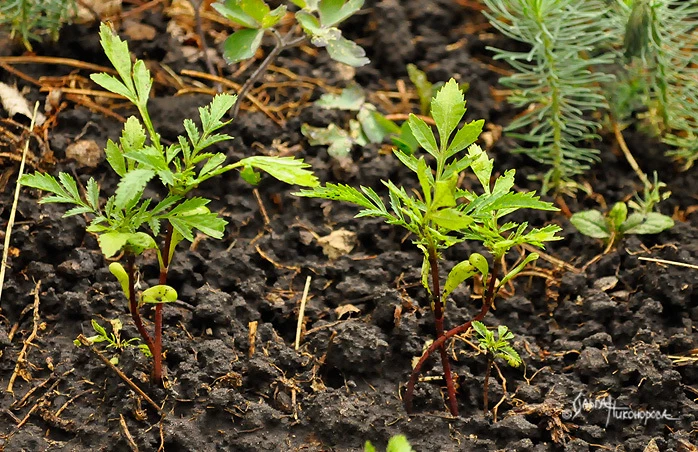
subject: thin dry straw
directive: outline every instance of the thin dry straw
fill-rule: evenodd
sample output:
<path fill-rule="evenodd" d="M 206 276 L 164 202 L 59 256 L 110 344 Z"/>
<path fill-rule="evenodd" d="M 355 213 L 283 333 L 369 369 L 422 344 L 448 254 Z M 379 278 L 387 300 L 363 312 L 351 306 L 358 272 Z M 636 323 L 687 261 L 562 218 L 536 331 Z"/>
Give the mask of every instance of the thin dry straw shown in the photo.
<path fill-rule="evenodd" d="M 0 301 L 1 301 L 3 288 L 4 286 L 5 272 L 7 265 L 7 260 L 9 253 L 11 233 L 14 224 L 16 211 L 20 192 L 21 185 L 20 181 L 23 174 L 31 136 L 30 135 L 25 144 L 18 174 L 16 186 L 13 203 L 8 222 L 5 236 L 2 260 L 0 263 Z M 39 107 L 38 101 L 35 105 L 31 121 L 29 131 L 33 131 Z"/>

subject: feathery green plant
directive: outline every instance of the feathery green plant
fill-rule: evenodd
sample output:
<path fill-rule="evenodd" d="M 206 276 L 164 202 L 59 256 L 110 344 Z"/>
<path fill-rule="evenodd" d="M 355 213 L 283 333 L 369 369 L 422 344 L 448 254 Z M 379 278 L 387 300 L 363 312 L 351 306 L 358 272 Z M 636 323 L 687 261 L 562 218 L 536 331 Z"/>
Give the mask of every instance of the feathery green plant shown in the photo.
<path fill-rule="evenodd" d="M 480 349 L 486 353 L 487 357 L 487 368 L 484 380 L 483 389 L 483 402 L 484 412 L 487 413 L 488 409 L 488 395 L 489 381 L 492 367 L 496 359 L 501 359 L 505 361 L 512 367 L 517 367 L 523 363 L 517 351 L 511 346 L 509 341 L 515 337 L 506 325 L 498 325 L 496 337 L 494 332 L 489 330 L 482 322 L 476 321 L 472 321 L 472 327 L 477 335 Z"/>
<path fill-rule="evenodd" d="M 46 34 L 56 41 L 61 27 L 72 19 L 76 13 L 76 5 L 75 0 L 5 0 L 0 5 L 0 27 L 10 27 L 11 37 L 19 37 L 28 50 L 32 50 L 31 40 L 40 41 Z"/>
<path fill-rule="evenodd" d="M 224 94 L 215 96 L 209 106 L 199 109 L 201 127 L 189 119 L 183 120 L 186 136 L 179 136 L 177 143 L 165 147 L 150 118 L 147 105 L 152 85 L 150 74 L 143 60 L 132 62 L 127 43 L 121 40 L 105 23 L 99 28 L 102 47 L 118 74 L 118 78 L 104 73 L 92 74 L 92 80 L 109 91 L 123 96 L 136 106 L 140 114 L 140 120 L 134 116 L 127 119 L 119 144 L 109 139 L 106 148 L 106 158 L 113 171 L 121 178 L 113 195 L 102 205 L 100 201 L 100 188 L 93 177 L 88 180 L 84 194 L 79 190 L 76 180 L 68 173 L 60 173 L 57 179 L 51 175 L 38 173 L 24 175 L 21 184 L 51 193 L 39 203 L 62 203 L 76 206 L 65 212 L 64 217 L 86 213 L 92 216 L 86 231 L 97 234 L 100 248 L 107 259 L 123 251 L 127 264 L 125 269 L 119 262 L 111 262 L 109 269 L 119 282 L 128 301 L 134 323 L 153 357 L 153 379 L 158 382 L 162 377 L 162 305 L 177 300 L 177 292 L 167 284 L 167 274 L 176 246 L 184 240 L 194 241 L 194 228 L 206 236 L 222 239 L 227 222 L 206 206 L 211 201 L 199 196 L 187 197 L 200 183 L 234 169 L 239 169 L 244 180 L 255 182 L 260 178 L 254 170 L 261 170 L 286 183 L 312 187 L 319 183 L 301 160 L 261 156 L 247 157 L 235 163 L 224 165 L 227 156 L 219 152 L 208 152 L 207 148 L 217 143 L 232 140 L 231 136 L 216 132 L 230 122 L 221 120 L 235 103 L 235 96 Z M 135 291 L 136 275 L 135 257 L 150 249 L 155 250 L 160 268 L 159 284 L 140 292 Z M 155 304 L 154 336 L 149 335 L 138 311 L 146 303 Z M 167 194 L 161 199 L 144 197 L 145 187 L 158 181 Z M 162 237 L 162 246 L 156 243 Z"/>
<path fill-rule="evenodd" d="M 517 150 L 550 167 L 543 179 L 543 191 L 568 192 L 574 189 L 573 179 L 598 159 L 598 151 L 587 142 L 597 137 L 595 133 L 600 126 L 599 122 L 587 115 L 597 109 L 607 107 L 599 85 L 612 80 L 612 76 L 599 72 L 591 72 L 590 67 L 612 63 L 612 56 L 608 54 L 595 55 L 594 51 L 607 37 L 601 19 L 605 6 L 603 0 L 484 0 L 489 10 L 484 12 L 494 26 L 506 36 L 530 46 L 529 51 L 509 51 L 493 48 L 495 59 L 504 59 L 512 66 L 515 74 L 500 79 L 501 84 L 514 90 L 508 101 L 517 107 L 527 107 L 525 111 L 506 127 L 508 134 L 522 142 L 522 147 Z"/>
<path fill-rule="evenodd" d="M 296 195 L 354 203 L 362 209 L 355 217 L 379 217 L 389 224 L 402 227 L 414 235 L 413 242 L 423 253 L 421 282 L 431 299 L 437 338 L 420 359 L 414 369 L 404 398 L 407 411 L 411 411 L 412 393 L 422 365 L 434 350 L 440 352 L 444 375 L 448 390 L 449 411 L 454 415 L 458 413 L 449 361 L 444 344 L 446 338 L 468 330 L 471 325 L 470 321 L 447 332 L 444 331 L 444 311 L 448 298 L 458 286 L 478 274 L 488 284 L 481 311 L 473 320 L 479 321 L 486 315 L 499 288 L 521 271 L 528 263 L 538 258 L 537 252 L 528 254 L 504 275 L 499 275 L 501 261 L 511 248 L 524 244 L 543 248 L 545 242 L 560 239 L 555 235 L 560 229 L 556 224 L 528 230 L 528 223 L 500 222 L 503 217 L 520 209 L 558 210 L 549 203 L 541 201 L 533 192 L 520 193 L 513 191 L 515 170 L 508 170 L 491 184 L 493 162 L 479 146 L 473 144 L 481 132 L 484 121 L 474 121 L 458 127 L 466 111 L 463 92 L 452 78 L 436 94 L 431 103 L 430 111 L 438 132 L 438 139 L 431 127 L 422 119 L 411 113 L 407 122 L 418 144 L 428 153 L 427 157 L 395 150 L 396 157 L 417 176 L 421 190 L 418 196 L 389 180 L 383 182 L 389 193 L 390 201 L 388 207 L 372 187 L 354 188 L 346 185 L 329 183 L 313 189 L 301 191 Z M 479 241 L 492 255 L 492 267 L 483 254 L 473 253 L 452 268 L 442 287 L 439 272 L 442 251 L 467 240 Z M 481 194 L 457 187 L 459 177 L 469 167 L 480 183 Z"/>

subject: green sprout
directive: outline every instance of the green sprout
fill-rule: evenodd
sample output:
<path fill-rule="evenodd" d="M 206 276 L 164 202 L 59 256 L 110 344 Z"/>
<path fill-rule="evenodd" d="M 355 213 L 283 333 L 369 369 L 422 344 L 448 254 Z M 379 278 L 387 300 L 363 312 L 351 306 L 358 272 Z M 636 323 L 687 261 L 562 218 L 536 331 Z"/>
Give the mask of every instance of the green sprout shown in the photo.
<path fill-rule="evenodd" d="M 674 226 L 674 220 L 670 217 L 655 211 L 656 204 L 668 198 L 672 192 L 666 191 L 660 194 L 660 189 L 667 187 L 664 183 L 658 182 L 656 171 L 654 177 L 654 183 L 645 186 L 642 197 L 637 193 L 633 200 L 626 202 L 617 202 L 606 215 L 596 210 L 588 210 L 573 214 L 570 221 L 577 230 L 583 234 L 591 237 L 604 240 L 607 246 L 606 253 L 624 236 L 628 234 L 657 234 Z M 628 207 L 634 211 L 628 216 Z"/>
<path fill-rule="evenodd" d="M 400 126 L 377 111 L 376 106 L 366 101 L 364 91 L 357 85 L 351 85 L 337 94 L 325 94 L 314 104 L 324 109 L 335 109 L 356 112 L 356 119 L 349 120 L 349 130 L 345 130 L 333 123 L 326 127 L 314 127 L 307 124 L 302 125 L 301 132 L 312 146 L 321 145 L 328 145 L 328 154 L 332 157 L 339 160 L 348 158 L 353 145 L 365 146 L 370 143 L 379 144 L 389 137 L 394 145 L 398 147 L 407 154 L 411 154 L 418 148 L 418 143 L 412 135 L 407 121 Z"/>
<path fill-rule="evenodd" d="M 500 219 L 520 209 L 558 210 L 549 203 L 541 201 L 533 192 L 520 193 L 513 191 L 515 170 L 508 170 L 491 184 L 493 162 L 478 145 L 473 144 L 481 132 L 484 121 L 477 120 L 458 127 L 466 111 L 463 92 L 453 78 L 436 93 L 431 103 L 430 111 L 438 132 L 438 140 L 429 124 L 412 113 L 408 121 L 412 134 L 427 154 L 419 157 L 395 149 L 395 155 L 405 166 L 416 174 L 420 186 L 419 195 L 388 180 L 382 182 L 389 192 L 388 207 L 372 187 L 354 188 L 346 185 L 329 183 L 313 189 L 301 191 L 296 195 L 350 202 L 362 208 L 356 217 L 377 217 L 392 225 L 402 227 L 414 235 L 413 243 L 423 252 L 421 282 L 430 297 L 437 338 L 425 352 L 413 370 L 404 400 L 407 411 L 411 411 L 414 386 L 424 361 L 436 350 L 440 352 L 448 394 L 449 410 L 454 416 L 458 413 L 450 364 L 444 343 L 446 339 L 470 329 L 470 321 L 444 333 L 444 313 L 447 300 L 458 286 L 477 275 L 488 282 L 481 310 L 473 320 L 481 320 L 489 310 L 500 287 L 514 277 L 529 263 L 539 258 L 537 253 L 529 253 L 500 278 L 500 263 L 511 248 L 526 244 L 542 248 L 545 242 L 560 239 L 555 235 L 561 228 L 555 225 L 529 229 L 527 223 L 504 222 L 500 225 Z M 451 269 L 442 287 L 439 273 L 442 251 L 467 240 L 481 242 L 492 256 L 492 266 L 483 254 L 473 253 Z M 457 186 L 460 177 L 469 167 L 481 187 L 481 194 Z"/>
<path fill-rule="evenodd" d="M 409 443 L 405 435 L 396 435 L 391 437 L 387 445 L 386 452 L 414 452 Z M 366 441 L 364 448 L 364 452 L 376 452 L 376 449 L 370 441 Z"/>
<path fill-rule="evenodd" d="M 256 170 L 264 171 L 283 182 L 311 187 L 317 185 L 317 180 L 300 159 L 259 156 L 248 157 L 231 164 L 225 164 L 226 154 L 207 151 L 212 145 L 233 139 L 228 135 L 216 132 L 230 122 L 221 120 L 235 102 L 235 96 L 224 94 L 216 95 L 208 106 L 199 109 L 200 128 L 190 119 L 183 120 L 186 136 L 179 136 L 175 144 L 164 146 L 150 119 L 147 104 L 152 85 L 150 74 L 142 59 L 132 63 L 127 43 L 123 41 L 106 25 L 102 24 L 100 30 L 101 45 L 118 74 L 118 78 L 104 73 L 91 75 L 92 80 L 109 91 L 123 96 L 137 107 L 141 119 L 131 116 L 126 122 L 119 143 L 108 140 L 105 153 L 108 164 L 120 178 L 115 192 L 102 204 L 100 200 L 100 189 L 94 178 L 88 179 L 83 196 L 74 178 L 66 173 L 59 173 L 58 178 L 42 173 L 27 174 L 21 179 L 22 184 L 51 193 L 38 202 L 74 205 L 63 217 L 87 213 L 92 217 L 86 230 L 97 235 L 100 248 L 107 259 L 123 253 L 127 266 L 114 261 L 109 268 L 119 282 L 128 301 L 133 321 L 153 357 L 153 380 L 162 380 L 162 305 L 177 300 L 177 292 L 167 284 L 167 274 L 177 245 L 184 240 L 194 241 L 194 229 L 207 236 L 219 239 L 223 237 L 226 221 L 208 208 L 209 199 L 188 195 L 204 181 L 237 168 L 244 179 L 255 183 L 259 178 Z M 159 284 L 137 293 L 135 289 L 136 271 L 135 258 L 147 250 L 155 250 L 160 268 Z M 152 336 L 145 328 L 138 309 L 145 303 L 155 304 L 154 332 Z M 160 199 L 144 197 L 145 188 L 154 182 L 163 187 L 166 194 Z"/>
<path fill-rule="evenodd" d="M 148 357 L 152 356 L 148 345 L 139 343 L 140 338 L 133 338 L 126 340 L 121 339 L 121 332 L 123 325 L 119 319 L 114 319 L 109 321 L 113 331 L 109 334 L 97 321 L 91 320 L 92 329 L 98 334 L 85 338 L 92 344 L 107 342 L 106 348 L 122 351 L 128 347 L 137 346 L 144 355 Z M 113 364 L 117 365 L 119 361 L 118 356 L 114 356 L 108 360 Z M 80 340 L 76 339 L 73 343 L 78 347 L 82 346 Z"/>
<path fill-rule="evenodd" d="M 356 67 L 368 64 L 364 49 L 345 37 L 337 26 L 357 12 L 363 6 L 364 0 L 290 0 L 299 10 L 292 13 L 295 21 L 300 27 L 294 27 L 284 36 L 275 28 L 287 12 L 289 8 L 283 4 L 272 10 L 264 0 L 220 0 L 212 5 L 221 15 L 241 27 L 225 40 L 223 54 L 230 65 L 252 58 L 261 45 L 264 34 L 271 34 L 275 40 L 275 45 L 264 60 L 240 89 L 238 101 L 233 110 L 233 118 L 237 115 L 240 107 L 238 102 L 243 100 L 254 84 L 272 62 L 282 51 L 299 45 L 309 39 L 312 45 L 325 48 L 332 59 L 341 63 Z M 302 28 L 301 34 L 296 28 Z"/>
<path fill-rule="evenodd" d="M 482 322 L 476 321 L 472 321 L 472 328 L 477 334 L 480 349 L 486 353 L 488 362 L 483 387 L 483 403 L 485 414 L 488 410 L 488 391 L 489 379 L 494 362 L 497 358 L 503 360 L 513 367 L 518 367 L 522 362 L 521 358 L 511 345 L 509 341 L 513 339 L 514 335 L 509 330 L 507 326 L 502 325 L 498 326 L 496 337 L 494 332 L 489 330 Z"/>

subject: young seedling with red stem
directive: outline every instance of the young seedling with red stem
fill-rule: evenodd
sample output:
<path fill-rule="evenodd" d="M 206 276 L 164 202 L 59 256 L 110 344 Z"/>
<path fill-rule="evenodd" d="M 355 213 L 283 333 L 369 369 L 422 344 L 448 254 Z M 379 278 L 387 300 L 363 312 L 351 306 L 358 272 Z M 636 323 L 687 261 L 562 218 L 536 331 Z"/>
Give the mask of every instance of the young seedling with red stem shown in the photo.
<path fill-rule="evenodd" d="M 119 78 L 104 73 L 91 75 L 92 80 L 107 90 L 123 96 L 137 107 L 141 119 L 131 116 L 126 122 L 119 143 L 108 140 L 105 153 L 107 161 L 120 179 L 114 194 L 102 205 L 100 201 L 100 189 L 93 177 L 88 180 L 84 196 L 80 194 L 76 180 L 66 173 L 60 173 L 58 179 L 48 174 L 34 173 L 22 177 L 21 184 L 48 192 L 52 195 L 41 199 L 40 203 L 62 203 L 76 205 L 63 216 L 86 214 L 93 216 L 86 231 L 96 234 L 104 257 L 111 258 L 122 252 L 126 260 L 126 269 L 118 262 L 112 262 L 109 268 L 120 283 L 128 302 L 133 321 L 153 357 L 152 379 L 156 382 L 162 381 L 162 304 L 178 300 L 176 291 L 167 284 L 168 271 L 178 244 L 184 240 L 194 241 L 193 229 L 213 238 L 222 238 L 227 222 L 206 207 L 210 200 L 189 195 L 202 182 L 231 170 L 240 169 L 242 178 L 255 184 L 261 176 L 254 170 L 261 170 L 284 182 L 309 187 L 317 185 L 317 180 L 302 161 L 292 158 L 253 156 L 225 165 L 225 153 L 207 151 L 210 146 L 233 139 L 228 135 L 215 132 L 231 122 L 221 120 L 236 102 L 236 96 L 222 94 L 215 96 L 209 106 L 199 109 L 200 128 L 190 118 L 184 121 L 185 136 L 179 136 L 176 144 L 165 147 L 154 128 L 147 109 L 152 80 L 144 62 L 137 59 L 133 65 L 128 47 L 107 25 L 102 24 L 100 31 L 101 43 Z M 159 284 L 138 293 L 136 285 L 137 275 L 136 258 L 147 250 L 155 250 L 159 265 Z M 139 311 L 146 303 L 155 304 L 153 332 L 149 333 Z M 166 195 L 159 199 L 144 197 L 147 185 L 160 183 Z"/>
<path fill-rule="evenodd" d="M 428 292 L 434 316 L 436 339 L 413 372 L 405 399 L 406 409 L 411 413 L 412 393 L 421 366 L 432 352 L 439 350 L 447 389 L 449 410 L 455 417 L 458 413 L 455 387 L 445 346 L 446 339 L 454 335 L 445 332 L 444 317 L 446 302 L 451 293 L 462 283 L 478 273 L 488 284 L 488 294 L 476 321 L 485 316 L 490 306 L 497 288 L 508 281 L 539 255 L 533 253 L 528 255 L 499 282 L 494 268 L 490 279 L 489 263 L 482 254 L 475 253 L 453 267 L 443 285 L 440 284 L 439 266 L 443 250 L 468 240 L 480 241 L 490 252 L 494 262 L 499 262 L 509 249 L 522 243 L 542 247 L 544 242 L 557 239 L 555 233 L 561 229 L 553 225 L 528 230 L 527 223 L 518 224 L 511 222 L 499 225 L 498 219 L 521 208 L 556 210 L 550 203 L 540 201 L 536 194 L 513 192 L 514 170 L 507 171 L 490 186 L 493 163 L 479 146 L 473 144 L 481 132 L 484 121 L 475 121 L 458 127 L 466 111 L 463 93 L 453 78 L 441 88 L 431 102 L 431 115 L 438 131 L 438 141 L 432 129 L 425 121 L 411 114 L 408 123 L 414 137 L 430 157 L 410 155 L 395 149 L 395 154 L 402 163 L 417 175 L 421 191 L 418 196 L 390 181 L 383 181 L 389 192 L 390 203 L 388 207 L 371 187 L 362 187 L 358 190 L 345 185 L 328 183 L 324 186 L 298 192 L 300 196 L 329 199 L 354 203 L 362 208 L 357 217 L 369 216 L 383 218 L 387 223 L 403 227 L 415 236 L 413 243 L 423 251 L 421 283 Z M 459 176 L 469 167 L 482 187 L 482 194 L 458 187 Z"/>

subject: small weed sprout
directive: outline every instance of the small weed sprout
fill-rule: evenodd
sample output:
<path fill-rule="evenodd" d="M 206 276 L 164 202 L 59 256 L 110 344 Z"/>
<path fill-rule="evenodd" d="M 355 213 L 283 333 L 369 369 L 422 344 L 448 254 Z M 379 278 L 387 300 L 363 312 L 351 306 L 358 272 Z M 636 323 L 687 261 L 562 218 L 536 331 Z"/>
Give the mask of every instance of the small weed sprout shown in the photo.
<path fill-rule="evenodd" d="M 521 208 L 544 210 L 558 210 L 549 203 L 541 201 L 533 192 L 521 193 L 513 191 L 515 170 L 508 170 L 491 185 L 493 162 L 479 146 L 473 144 L 481 132 L 484 121 L 474 121 L 458 127 L 466 111 L 464 96 L 456 81 L 452 79 L 440 89 L 432 100 L 430 110 L 438 131 L 438 140 L 431 127 L 422 119 L 413 114 L 407 119 L 412 134 L 429 157 L 412 155 L 396 150 L 395 155 L 408 168 L 416 174 L 421 189 L 418 196 L 390 181 L 383 181 L 389 192 L 389 208 L 371 187 L 357 189 L 346 185 L 328 183 L 324 186 L 296 193 L 302 196 L 350 202 L 362 208 L 356 217 L 378 217 L 390 224 L 402 227 L 414 235 L 413 243 L 423 252 L 421 282 L 430 297 L 437 337 L 415 366 L 404 399 L 407 411 L 411 413 L 414 385 L 424 362 L 436 349 L 440 353 L 448 395 L 449 411 L 456 416 L 458 412 L 449 359 L 444 344 L 447 338 L 468 330 L 471 325 L 470 321 L 447 332 L 444 331 L 444 312 L 449 295 L 460 285 L 477 274 L 488 283 L 480 313 L 472 320 L 481 320 L 488 311 L 498 290 L 531 262 L 539 257 L 537 253 L 528 254 L 505 275 L 499 275 L 501 261 L 511 248 L 524 244 L 541 247 L 548 241 L 560 239 L 555 235 L 560 229 L 556 224 L 528 230 L 527 223 L 508 222 L 499 224 L 501 218 Z M 442 251 L 467 240 L 474 240 L 482 243 L 492 256 L 492 267 L 483 255 L 475 253 L 453 267 L 442 287 L 439 272 Z M 473 172 L 482 189 L 482 194 L 458 187 L 459 178 L 468 167 Z"/>
<path fill-rule="evenodd" d="M 414 452 L 406 436 L 402 435 L 396 435 L 391 437 L 387 445 L 386 452 Z M 366 441 L 364 448 L 364 452 L 376 452 L 376 449 L 370 441 Z"/>
<path fill-rule="evenodd" d="M 604 240 L 607 246 L 606 252 L 613 248 L 624 235 L 631 234 L 657 234 L 674 226 L 673 218 L 655 211 L 657 203 L 668 198 L 672 192 L 666 191 L 660 194 L 660 189 L 665 188 L 665 184 L 657 181 L 657 174 L 654 172 L 654 184 L 646 185 L 643 192 L 643 196 L 636 194 L 633 200 L 626 202 L 617 202 L 605 216 L 600 211 L 590 210 L 579 212 L 572 215 L 570 221 L 577 230 L 583 234 L 591 237 Z M 634 211 L 628 216 L 628 208 Z"/>
<path fill-rule="evenodd" d="M 185 136 L 179 136 L 176 143 L 165 147 L 153 126 L 147 107 L 152 81 L 144 62 L 138 59 L 132 64 L 128 46 L 106 25 L 102 23 L 100 31 L 101 45 L 118 74 L 118 78 L 104 73 L 92 75 L 91 79 L 107 90 L 123 96 L 136 106 L 140 114 L 140 120 L 133 116 L 126 121 L 119 143 L 108 140 L 106 148 L 106 160 L 120 179 L 115 192 L 103 206 L 100 201 L 100 189 L 94 178 L 89 178 L 83 196 L 74 178 L 66 173 L 60 173 L 57 179 L 51 175 L 38 173 L 24 175 L 20 183 L 52 194 L 41 199 L 39 203 L 61 203 L 76 206 L 65 212 L 64 217 L 81 214 L 92 215 L 87 231 L 97 235 L 100 248 L 107 260 L 122 252 L 127 266 L 113 261 L 108 268 L 119 282 L 128 301 L 131 315 L 140 335 L 153 356 L 153 381 L 160 381 L 162 377 L 162 304 L 177 300 L 177 292 L 167 284 L 167 274 L 177 245 L 184 240 L 194 241 L 194 229 L 209 237 L 221 239 L 227 222 L 207 207 L 210 200 L 199 196 L 187 197 L 200 183 L 234 169 L 239 169 L 243 178 L 250 182 L 258 182 L 260 175 L 254 170 L 261 170 L 284 182 L 304 186 L 317 186 L 317 180 L 300 159 L 259 156 L 249 157 L 225 166 L 226 154 L 206 151 L 210 146 L 233 138 L 216 132 L 227 124 L 221 119 L 233 106 L 236 97 L 226 94 L 216 95 L 209 106 L 199 109 L 201 129 L 190 118 L 184 121 Z M 160 268 L 159 284 L 140 292 L 135 291 L 136 257 L 148 250 L 155 250 Z M 154 331 L 152 336 L 146 329 L 140 314 L 142 304 L 155 304 Z M 167 193 L 161 200 L 144 197 L 145 186 L 158 181 Z"/>
<path fill-rule="evenodd" d="M 112 333 L 107 333 L 106 329 L 93 319 L 91 322 L 92 327 L 96 335 L 85 338 L 92 344 L 107 342 L 106 348 L 121 351 L 129 347 L 137 346 L 143 354 L 148 357 L 153 357 L 147 344 L 141 344 L 139 338 L 133 338 L 126 340 L 122 340 L 121 333 L 123 326 L 122 322 L 118 319 L 114 319 L 109 321 L 112 329 Z M 116 355 L 109 359 L 112 364 L 117 365 L 119 361 Z M 73 343 L 79 347 L 83 344 L 76 338 Z"/>
<path fill-rule="evenodd" d="M 520 357 L 516 350 L 511 346 L 509 341 L 513 339 L 514 335 L 509 330 L 507 326 L 501 325 L 498 327 L 496 337 L 494 332 L 489 330 L 482 322 L 476 321 L 472 321 L 472 327 L 477 335 L 480 349 L 486 353 L 488 362 L 483 387 L 483 408 L 486 414 L 488 410 L 488 395 L 489 379 L 491 374 L 491 370 L 495 360 L 499 359 L 503 360 L 513 367 L 518 367 L 522 362 Z"/>
<path fill-rule="evenodd" d="M 356 112 L 356 118 L 350 120 L 348 131 L 333 123 L 326 127 L 314 127 L 307 124 L 302 125 L 301 132 L 312 146 L 321 145 L 328 145 L 328 153 L 331 157 L 339 160 L 348 159 L 353 145 L 365 146 L 370 143 L 380 144 L 389 136 L 394 145 L 407 154 L 411 154 L 418 148 L 418 143 L 412 135 L 407 121 L 400 126 L 377 111 L 376 106 L 366 101 L 363 90 L 357 85 L 352 85 L 342 90 L 340 94 L 325 94 L 314 104 L 325 109 L 335 109 Z"/>
<path fill-rule="evenodd" d="M 223 54 L 228 63 L 232 64 L 252 58 L 262 43 L 263 36 L 268 33 L 274 37 L 276 43 L 265 59 L 243 85 L 238 94 L 238 101 L 233 108 L 233 117 L 237 116 L 242 101 L 254 84 L 279 54 L 286 49 L 299 45 L 309 39 L 315 47 L 324 47 L 333 60 L 355 67 L 366 65 L 369 61 L 365 56 L 365 51 L 354 42 L 345 38 L 337 26 L 357 12 L 363 6 L 364 0 L 290 0 L 299 10 L 294 12 L 293 17 L 304 33 L 298 33 L 297 27 L 293 27 L 284 37 L 275 27 L 288 11 L 288 7 L 283 4 L 272 10 L 264 0 L 221 0 L 213 4 L 213 8 L 223 16 L 242 28 L 236 31 L 225 41 Z"/>

